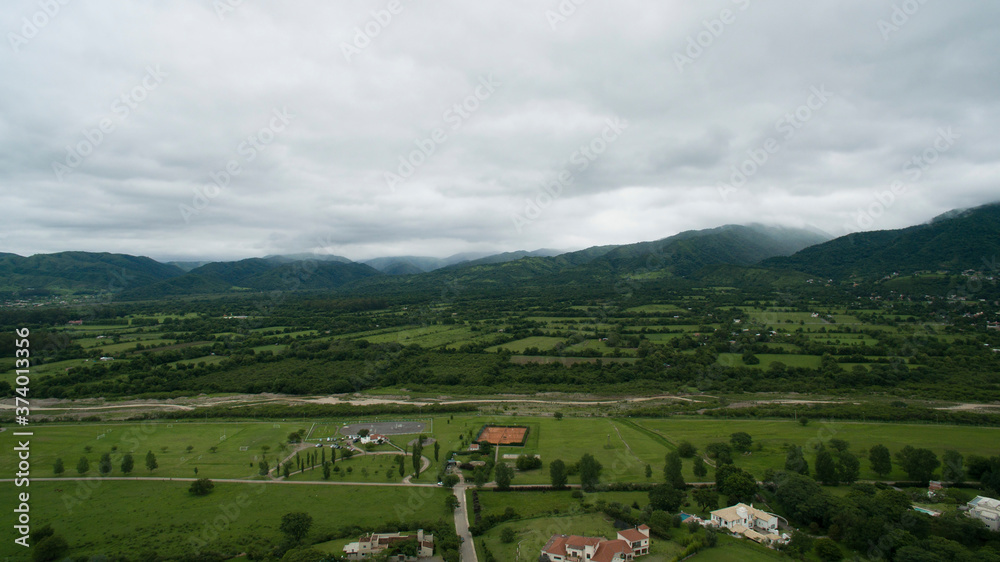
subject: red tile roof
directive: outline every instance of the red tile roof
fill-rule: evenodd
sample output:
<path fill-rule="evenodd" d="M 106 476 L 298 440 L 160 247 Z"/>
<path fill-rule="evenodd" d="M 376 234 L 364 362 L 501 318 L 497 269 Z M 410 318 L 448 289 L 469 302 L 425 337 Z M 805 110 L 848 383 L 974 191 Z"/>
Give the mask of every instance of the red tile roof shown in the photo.
<path fill-rule="evenodd" d="M 631 554 L 633 551 L 628 542 L 623 540 L 614 540 L 610 541 L 602 541 L 597 550 L 592 558 L 592 562 L 612 562 L 616 554 L 621 553 Z"/>
<path fill-rule="evenodd" d="M 565 546 L 567 537 L 564 535 L 553 535 L 548 542 L 543 548 L 543 552 L 549 553 L 555 555 L 566 556 L 566 551 Z"/>
<path fill-rule="evenodd" d="M 649 537 L 639 531 L 635 529 L 625 529 L 617 533 L 628 541 L 633 542 L 647 540 Z"/>
<path fill-rule="evenodd" d="M 566 545 L 572 548 L 581 549 L 581 550 L 586 546 L 591 546 L 596 547 L 605 539 L 592 537 L 574 536 L 569 536 L 566 540 Z"/>

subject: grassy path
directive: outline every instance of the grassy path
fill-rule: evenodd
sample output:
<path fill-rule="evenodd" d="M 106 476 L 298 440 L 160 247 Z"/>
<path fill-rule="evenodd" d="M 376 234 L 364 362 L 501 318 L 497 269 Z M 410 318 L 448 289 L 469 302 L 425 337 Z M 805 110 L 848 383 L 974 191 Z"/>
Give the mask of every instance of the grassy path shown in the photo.
<path fill-rule="evenodd" d="M 638 424 L 629 419 L 622 418 L 618 418 L 615 420 L 648 436 L 655 441 L 672 450 L 677 450 L 677 446 L 661 434 Z"/>

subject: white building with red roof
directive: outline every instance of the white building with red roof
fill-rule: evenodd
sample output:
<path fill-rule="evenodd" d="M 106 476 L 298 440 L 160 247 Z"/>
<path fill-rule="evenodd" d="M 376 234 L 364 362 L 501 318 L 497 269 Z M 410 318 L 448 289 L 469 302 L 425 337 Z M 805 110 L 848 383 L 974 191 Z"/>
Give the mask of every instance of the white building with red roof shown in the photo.
<path fill-rule="evenodd" d="M 615 540 L 611 540 L 601 537 L 587 537 L 572 535 L 553 535 L 543 548 L 542 553 L 552 562 L 625 562 L 632 561 L 637 556 L 648 554 L 650 546 L 649 526 L 642 525 L 636 528 L 619 531 Z"/>

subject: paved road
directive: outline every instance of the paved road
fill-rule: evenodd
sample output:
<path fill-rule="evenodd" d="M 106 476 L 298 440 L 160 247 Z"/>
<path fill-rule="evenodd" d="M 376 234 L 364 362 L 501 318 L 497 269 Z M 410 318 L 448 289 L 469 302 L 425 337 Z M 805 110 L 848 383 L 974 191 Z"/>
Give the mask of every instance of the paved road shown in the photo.
<path fill-rule="evenodd" d="M 462 541 L 460 551 L 460 558 L 462 562 L 478 562 L 473 540 L 469 528 L 468 507 L 466 497 L 466 490 L 467 486 L 463 475 L 459 473 L 460 482 L 454 488 L 454 492 L 459 501 L 459 505 L 455 513 L 455 522 L 456 532 Z"/>
<path fill-rule="evenodd" d="M 245 479 L 226 479 L 212 478 L 211 480 L 216 483 L 270 484 L 289 485 L 332 485 L 367 486 L 437 487 L 437 484 L 407 483 L 346 482 L 269 479 L 265 480 Z M 123 481 L 167 481 L 190 482 L 197 480 L 197 478 L 183 477 L 107 477 L 93 476 L 91 477 L 50 477 L 32 478 L 31 481 L 75 481 L 98 480 Z M 0 479 L 0 482 L 13 482 L 15 479 Z"/>

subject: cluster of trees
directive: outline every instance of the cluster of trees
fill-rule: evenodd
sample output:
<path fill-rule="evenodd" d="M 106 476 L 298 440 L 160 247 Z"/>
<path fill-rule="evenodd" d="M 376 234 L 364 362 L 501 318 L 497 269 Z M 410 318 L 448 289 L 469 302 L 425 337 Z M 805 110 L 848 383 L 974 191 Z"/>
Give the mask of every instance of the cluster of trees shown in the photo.
<path fill-rule="evenodd" d="M 768 477 L 764 489 L 792 525 L 807 529 L 810 534 L 823 534 L 851 549 L 871 558 L 902 561 L 925 560 L 929 562 L 951 560 L 1000 560 L 1000 551 L 983 547 L 995 540 L 981 522 L 957 513 L 934 517 L 912 510 L 909 494 L 887 487 L 868 484 L 853 484 L 845 497 L 834 496 L 824 491 L 815 480 L 794 472 L 781 471 Z M 823 551 L 829 551 L 803 533 L 796 533 L 787 548 L 794 553 L 803 554 L 813 548 L 821 557 Z"/>
<path fill-rule="evenodd" d="M 101 455 L 98 465 L 98 471 L 103 476 L 109 475 L 113 470 L 113 464 L 110 452 L 106 452 Z M 125 453 L 121 458 L 119 467 L 122 474 L 128 474 L 132 472 L 134 468 L 134 459 L 132 453 Z M 90 471 L 90 462 L 86 455 L 80 457 L 77 463 L 76 468 L 77 473 L 82 475 Z M 145 460 L 145 467 L 151 472 L 158 468 L 158 464 L 155 455 L 152 451 L 148 451 Z M 66 469 L 63 459 L 60 457 L 55 460 L 53 467 L 53 473 L 58 476 L 63 474 Z"/>
<path fill-rule="evenodd" d="M 142 394 L 171 396 L 203 392 L 277 392 L 294 394 L 337 393 L 404 384 L 413 389 L 482 392 L 494 390 L 629 390 L 676 391 L 694 386 L 706 391 L 803 391 L 904 389 L 908 394 L 955 398 L 1000 399 L 1000 392 L 991 381 L 996 360 L 991 351 L 1000 341 L 963 315 L 976 307 L 936 303 L 863 301 L 865 306 L 886 308 L 879 313 L 857 312 L 868 321 L 898 324 L 898 330 L 876 330 L 836 325 L 825 328 L 830 339 L 820 340 L 789 326 L 761 324 L 734 306 L 756 305 L 773 298 L 771 291 L 750 285 L 731 291 L 696 291 L 703 300 L 683 300 L 695 288 L 682 283 L 656 296 L 676 300 L 681 314 L 614 309 L 614 322 L 606 322 L 609 311 L 600 308 L 598 294 L 585 299 L 571 292 L 526 295 L 514 302 L 494 294 L 470 289 L 446 311 L 426 306 L 420 292 L 387 300 L 362 296 L 343 299 L 289 298 L 264 315 L 240 322 L 220 318 L 224 313 L 253 312 L 252 300 L 232 299 L 187 303 L 171 301 L 117 305 L 101 310 L 102 321 L 125 321 L 124 315 L 168 310 L 174 312 L 196 311 L 201 314 L 139 328 L 189 345 L 180 349 L 134 349 L 110 364 L 94 364 L 36 380 L 32 391 L 43 397 L 121 396 Z M 602 335 L 613 351 L 590 350 L 592 355 L 615 355 L 627 348 L 634 348 L 635 362 L 578 363 L 569 368 L 556 364 L 511 364 L 508 353 L 486 353 L 487 347 L 532 335 L 564 337 L 569 342 Z M 442 347 L 431 350 L 401 342 L 373 343 L 360 339 L 327 337 L 373 330 L 461 322 L 484 334 L 456 349 Z M 858 308 L 857 296 L 871 297 L 872 287 L 861 289 L 806 288 L 794 299 L 783 298 L 783 308 L 790 311 L 813 311 L 817 303 Z M 760 353 L 788 353 L 783 345 L 822 359 L 819 368 L 796 367 L 779 362 L 754 366 L 718 364 L 719 353 L 740 353 L 752 364 Z M 0 310 L 0 325 L 31 325 L 55 341 L 59 335 L 50 329 L 71 316 L 42 309 L 37 312 Z M 97 348 L 84 348 L 67 339 L 38 356 L 44 362 L 90 356 Z M 948 341 L 931 333 L 912 337 L 905 332 L 930 319 L 939 322 L 943 316 L 951 322 Z M 594 322 L 571 321 L 557 329 L 529 318 L 517 308 L 554 316 L 594 316 Z M 686 334 L 660 343 L 645 338 L 652 331 L 671 330 L 671 324 L 702 325 L 699 335 Z M 950 421 L 961 418 L 980 419 L 972 412 L 922 412 L 923 419 Z M 721 318 L 741 320 L 755 329 L 747 332 L 716 329 Z M 863 332 L 867 343 L 846 346 L 837 342 L 838 333 L 854 335 Z M 894 415 L 914 419 L 915 412 L 875 412 L 871 419 Z M 390 308 L 390 312 L 358 312 L 376 301 Z M 257 351 L 253 348 L 270 344 L 287 345 L 285 352 Z M 0 356 L 13 342 L 0 331 Z M 632 297 L 637 305 L 653 297 L 638 290 Z M 194 361 L 210 352 L 223 359 L 214 362 Z M 846 409 L 839 413 L 855 418 L 866 414 Z M 752 415 L 771 415 L 769 407 L 761 407 Z M 592 311 L 569 308 L 593 303 Z M 10 394 L 9 386 L 0 384 L 0 394 Z M 844 369 L 843 363 L 867 363 Z M 315 335 L 291 334 L 314 329 Z M 556 349 L 548 353 L 563 355 L 569 351 Z"/>

